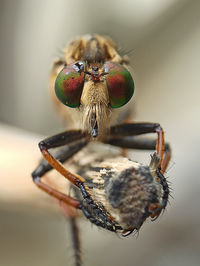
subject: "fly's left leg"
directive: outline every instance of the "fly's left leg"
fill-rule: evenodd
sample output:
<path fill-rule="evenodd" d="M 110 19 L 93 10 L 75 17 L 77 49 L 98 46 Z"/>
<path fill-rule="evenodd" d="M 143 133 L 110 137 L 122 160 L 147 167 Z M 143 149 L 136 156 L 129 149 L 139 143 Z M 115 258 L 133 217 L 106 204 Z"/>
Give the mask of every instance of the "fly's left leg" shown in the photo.
<path fill-rule="evenodd" d="M 138 137 L 130 136 L 127 136 L 123 137 L 111 138 L 105 141 L 105 143 L 127 149 L 131 149 L 148 150 L 155 150 L 156 148 L 156 140 L 147 139 L 143 138 L 139 139 Z M 162 166 L 162 171 L 164 174 L 168 166 L 169 162 L 171 158 L 171 149 L 169 144 L 165 142 L 164 146 L 164 150 Z"/>
<path fill-rule="evenodd" d="M 157 204 L 152 204 L 150 210 L 152 214 L 151 217 L 156 218 L 158 217 L 162 209 L 165 209 L 168 199 L 169 192 L 169 188 L 166 180 L 164 176 L 164 172 L 165 172 L 171 157 L 171 150 L 169 144 L 166 144 L 164 140 L 164 132 L 160 125 L 156 123 L 136 123 L 132 124 L 124 124 L 111 127 L 111 135 L 110 139 L 106 140 L 106 143 L 124 148 L 129 148 L 147 150 L 156 150 L 156 152 L 153 156 L 151 163 L 155 166 L 156 166 L 155 171 L 156 171 L 157 179 L 161 184 L 163 189 L 163 193 L 161 207 Z M 157 140 L 139 139 L 133 137 L 139 135 L 146 134 L 149 133 L 157 133 Z"/>
<path fill-rule="evenodd" d="M 134 123 L 130 124 L 125 124 L 114 126 L 111 129 L 111 138 L 107 141 L 111 141 L 115 139 L 121 139 L 119 140 L 126 139 L 123 137 L 141 135 L 151 133 L 156 133 L 157 137 L 156 144 L 153 149 L 156 149 L 157 154 L 160 158 L 160 161 L 158 167 L 161 173 L 164 174 L 165 171 L 168 165 L 169 161 L 171 157 L 171 151 L 169 145 L 166 146 L 164 138 L 164 132 L 160 124 L 156 123 Z M 139 149 L 145 149 L 145 145 L 139 147 L 139 144 L 138 146 Z M 125 148 L 135 148 L 134 146 L 132 147 L 128 147 L 128 146 Z M 133 140 L 135 144 L 136 144 L 136 140 Z"/>

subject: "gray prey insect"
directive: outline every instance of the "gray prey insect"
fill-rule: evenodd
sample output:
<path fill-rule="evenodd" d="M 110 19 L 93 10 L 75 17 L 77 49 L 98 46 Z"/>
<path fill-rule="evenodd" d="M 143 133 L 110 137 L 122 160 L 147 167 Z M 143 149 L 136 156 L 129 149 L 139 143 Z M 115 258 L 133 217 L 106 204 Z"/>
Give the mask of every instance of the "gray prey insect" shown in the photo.
<path fill-rule="evenodd" d="M 168 201 L 169 189 L 164 174 L 167 168 L 171 155 L 170 146 L 164 142 L 164 132 L 159 123 L 125 123 L 130 113 L 130 101 L 134 92 L 134 81 L 127 66 L 128 58 L 119 54 L 116 44 L 109 38 L 94 34 L 80 37 L 75 39 L 66 47 L 63 59 L 59 59 L 54 63 L 51 74 L 51 89 L 58 110 L 66 122 L 71 124 L 72 129 L 46 139 L 38 144 L 44 158 L 32 174 L 33 180 L 38 187 L 64 204 L 66 212 L 70 218 L 75 251 L 76 266 L 81 265 L 80 244 L 76 220 L 79 210 L 92 223 L 100 227 L 126 236 L 139 229 L 148 217 L 156 219 L 165 208 Z M 118 155 L 105 155 L 101 158 L 97 149 L 87 150 L 86 146 L 95 145 L 96 141 L 102 143 L 124 148 L 154 151 L 149 166 L 145 166 Z M 73 193 L 63 193 L 53 186 L 41 181 L 45 174 L 53 168 L 57 170 L 63 177 L 67 179 Z M 137 137 L 149 133 L 156 133 L 158 137 L 154 140 Z M 72 160 L 73 172 L 63 165 L 68 159 Z M 90 155 L 90 159 L 83 163 L 84 159 Z M 50 149 L 57 150 L 50 153 Z M 83 148 L 83 152 L 78 152 Z"/>

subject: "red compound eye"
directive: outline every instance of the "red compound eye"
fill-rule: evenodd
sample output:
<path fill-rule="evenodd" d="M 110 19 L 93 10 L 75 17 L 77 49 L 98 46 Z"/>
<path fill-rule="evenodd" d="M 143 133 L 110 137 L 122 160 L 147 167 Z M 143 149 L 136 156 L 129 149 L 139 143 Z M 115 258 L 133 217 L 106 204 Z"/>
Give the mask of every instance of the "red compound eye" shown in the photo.
<path fill-rule="evenodd" d="M 110 62 L 106 62 L 104 65 L 104 71 L 109 74 L 105 75 L 108 91 L 110 99 L 110 104 L 112 108 L 118 108 L 126 104 L 131 98 L 134 92 L 134 82 L 130 73 L 126 68 L 121 65 L 117 63 Z"/>
<path fill-rule="evenodd" d="M 58 75 L 55 82 L 55 92 L 59 100 L 64 104 L 70 107 L 75 108 L 79 106 L 80 104 L 80 100 L 84 83 L 84 79 L 85 75 L 84 70 L 84 62 L 80 61 L 76 62 L 65 67 L 64 67 Z"/>

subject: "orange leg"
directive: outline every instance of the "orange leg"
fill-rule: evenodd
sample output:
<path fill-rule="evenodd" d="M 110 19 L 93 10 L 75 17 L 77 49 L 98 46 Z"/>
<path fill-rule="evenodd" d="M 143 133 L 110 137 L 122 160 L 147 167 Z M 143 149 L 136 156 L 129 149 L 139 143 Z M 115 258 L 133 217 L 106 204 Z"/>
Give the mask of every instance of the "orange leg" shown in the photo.
<path fill-rule="evenodd" d="M 171 158 L 171 150 L 169 145 L 167 143 L 165 146 L 165 149 L 163 161 L 161 165 L 161 170 L 162 174 L 164 174 L 167 168 Z"/>
<path fill-rule="evenodd" d="M 68 196 L 63 193 L 60 192 L 46 184 L 41 182 L 39 178 L 35 178 L 34 181 L 37 186 L 44 191 L 49 194 L 49 195 L 54 197 L 70 206 L 75 208 L 78 209 L 80 208 L 80 202 L 77 200 Z"/>
<path fill-rule="evenodd" d="M 159 203 L 152 204 L 149 209 L 152 218 L 157 218 L 159 215 L 162 209 L 165 209 L 168 200 L 169 190 L 167 182 L 163 175 L 166 170 L 170 160 L 171 156 L 171 150 L 169 145 L 165 143 L 164 136 L 164 132 L 160 125 L 156 123 L 134 123 L 130 124 L 124 124 L 111 127 L 111 138 L 105 141 L 107 143 L 124 148 L 129 148 L 145 150 L 156 150 L 156 154 L 157 166 L 156 173 L 158 182 L 162 185 L 163 191 L 162 201 L 161 204 Z M 157 133 L 157 140 L 151 140 L 134 138 L 134 136 L 142 135 L 149 133 Z"/>
<path fill-rule="evenodd" d="M 39 145 L 41 151 L 45 159 L 41 163 L 37 168 L 32 174 L 33 180 L 38 187 L 50 195 L 58 199 L 63 203 L 69 206 L 76 208 L 81 209 L 83 213 L 90 221 L 98 226 L 105 228 L 111 231 L 116 231 L 121 228 L 110 219 L 107 215 L 105 211 L 100 208 L 93 200 L 90 195 L 88 187 L 84 185 L 85 179 L 78 175 L 74 174 L 69 171 L 61 164 L 69 158 L 89 142 L 89 138 L 87 134 L 80 132 L 82 131 L 73 130 L 71 131 L 65 132 L 52 137 L 46 139 L 40 142 Z M 81 193 L 84 200 L 83 202 L 79 202 L 79 201 L 68 196 L 56 190 L 48 185 L 41 182 L 41 177 L 52 168 L 56 169 L 60 173 L 74 185 L 79 188 Z M 63 146 L 64 145 L 67 147 L 62 148 L 61 153 L 53 155 L 47 150 Z"/>
<path fill-rule="evenodd" d="M 111 129 L 111 137 L 110 139 L 105 141 L 107 143 L 125 148 L 135 148 L 134 145 L 139 149 L 145 149 L 145 143 L 144 146 L 137 144 L 137 140 L 136 139 L 130 140 L 132 139 L 128 139 L 125 137 L 133 137 L 139 135 L 151 133 L 157 133 L 158 138 L 157 136 L 156 147 L 147 148 L 148 149 L 156 149 L 156 151 L 160 158 L 160 161 L 158 166 L 163 174 L 168 165 L 171 156 L 171 152 L 169 148 L 166 154 L 165 147 L 164 132 L 160 125 L 156 123 L 132 123 L 130 124 L 125 124 L 114 126 Z M 147 143 L 147 147 L 148 147 L 149 143 Z"/>
<path fill-rule="evenodd" d="M 64 168 L 64 166 L 59 162 L 60 161 L 53 156 L 52 156 L 48 150 L 52 148 L 55 148 L 66 145 L 73 142 L 81 139 L 85 141 L 86 144 L 89 140 L 86 134 L 79 130 L 72 130 L 54 136 L 46 139 L 42 141 L 39 143 L 39 147 L 44 157 L 51 167 L 56 169 L 56 170 L 73 184 L 78 187 L 79 187 L 79 185 L 85 182 L 84 178 L 76 174 L 71 173 L 71 172 Z"/>
<path fill-rule="evenodd" d="M 87 144 L 86 138 L 80 139 L 81 135 L 80 132 L 76 133 L 78 132 L 70 131 L 72 132 L 64 133 L 60 134 L 54 137 L 48 138 L 47 140 L 40 142 L 40 146 L 42 142 L 43 143 L 47 143 L 47 146 L 50 145 L 49 143 L 51 140 L 51 147 L 52 145 L 55 149 L 55 142 L 53 145 L 52 139 L 56 139 L 59 147 L 63 144 L 59 141 L 61 137 L 65 144 L 70 140 L 71 140 L 76 142 L 68 146 L 66 146 L 58 151 L 55 157 L 59 158 L 60 161 L 59 163 L 57 159 L 52 160 L 52 162 L 56 161 L 60 166 L 61 164 L 60 162 L 64 162 L 65 161 L 72 156 L 83 147 Z M 38 187 L 50 195 L 54 197 L 68 205 L 75 208 L 80 208 L 80 204 L 77 200 L 70 197 L 60 192 L 53 188 L 49 185 L 42 182 L 41 183 L 41 179 L 45 173 L 46 173 L 54 167 L 54 163 L 50 164 L 52 165 L 48 164 L 44 159 L 32 174 L 33 180 Z M 75 135 L 76 137 L 78 139 L 75 139 Z M 50 154 L 50 158 L 52 157 Z M 46 150 L 43 151 L 46 152 Z"/>

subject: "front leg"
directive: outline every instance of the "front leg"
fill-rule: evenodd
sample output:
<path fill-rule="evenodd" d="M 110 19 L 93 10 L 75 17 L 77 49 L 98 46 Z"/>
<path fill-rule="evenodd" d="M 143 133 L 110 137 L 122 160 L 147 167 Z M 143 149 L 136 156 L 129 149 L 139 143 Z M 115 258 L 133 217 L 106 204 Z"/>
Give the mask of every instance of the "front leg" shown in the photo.
<path fill-rule="evenodd" d="M 71 130 L 48 138 L 44 140 L 39 143 L 39 147 L 44 157 L 51 167 L 56 169 L 56 170 L 73 184 L 79 188 L 81 183 L 82 185 L 85 181 L 81 176 L 72 173 L 66 169 L 65 168 L 59 161 L 59 160 L 54 157 L 49 151 L 49 149 L 60 147 L 82 139 L 83 139 L 87 142 L 89 142 L 89 139 L 87 134 L 79 130 Z"/>
<path fill-rule="evenodd" d="M 45 159 L 41 163 L 32 174 L 33 180 L 38 187 L 50 195 L 56 198 L 70 206 L 79 209 L 81 209 L 83 213 L 90 221 L 98 226 L 105 228 L 111 231 L 115 231 L 119 229 L 119 226 L 115 224 L 93 200 L 91 197 L 88 187 L 84 185 L 85 179 L 82 177 L 67 170 L 61 163 L 65 161 L 69 158 L 89 142 L 89 136 L 85 133 L 79 130 L 72 130 L 54 136 L 46 139 L 40 142 L 39 145 L 41 151 Z M 74 185 L 79 188 L 84 200 L 81 202 L 66 195 L 58 191 L 46 184 L 41 181 L 42 176 L 52 168 L 56 169 L 59 173 L 67 179 Z M 49 149 L 60 147 L 68 144 L 68 148 L 67 146 L 58 151 L 54 156 L 49 152 Z"/>
<path fill-rule="evenodd" d="M 156 176 L 157 180 L 161 185 L 163 189 L 163 193 L 162 200 L 161 204 L 152 204 L 149 211 L 152 213 L 151 218 L 157 218 L 161 212 L 166 207 L 168 200 L 169 192 L 169 188 L 166 179 L 163 174 L 165 172 L 171 157 L 171 150 L 169 144 L 165 144 L 164 137 L 164 132 L 160 125 L 156 123 L 135 123 L 131 124 L 124 124 L 111 127 L 111 137 L 105 141 L 106 143 L 124 148 L 132 148 L 144 150 L 156 150 L 156 152 L 153 156 L 150 165 L 151 169 L 153 164 L 153 170 Z M 142 139 L 134 138 L 134 136 L 145 134 L 149 133 L 157 133 L 157 140 Z"/>
<path fill-rule="evenodd" d="M 147 149 L 153 148 L 153 142 L 147 141 L 137 145 L 137 140 L 125 140 L 125 138 L 123 137 L 130 136 L 135 136 L 150 133 L 157 133 L 157 139 L 155 144 L 155 148 L 158 156 L 160 157 L 160 161 L 158 167 L 162 174 L 164 173 L 168 165 L 169 161 L 171 157 L 171 151 L 169 145 L 166 146 L 164 138 L 164 132 L 160 124 L 156 123 L 134 123 L 130 124 L 125 124 L 114 126 L 111 129 L 111 138 L 107 141 L 109 144 L 109 140 L 114 146 L 115 139 L 119 139 L 119 143 L 123 139 L 124 139 L 124 143 L 128 141 L 130 146 L 136 145 L 140 149 L 145 149 L 146 145 L 148 147 Z M 126 143 L 124 147 L 128 148 L 127 144 Z"/>
<path fill-rule="evenodd" d="M 55 159 L 51 154 L 49 158 L 53 158 L 59 165 L 71 157 L 83 147 L 88 143 L 88 141 L 81 132 L 82 131 L 68 131 L 52 137 L 40 142 L 39 145 L 41 145 L 41 144 L 46 147 L 46 149 L 54 148 L 66 145 L 65 147 L 61 149 L 55 154 Z M 62 202 L 66 203 L 66 204 L 75 208 L 81 208 L 80 202 L 75 199 L 72 198 L 65 194 L 60 192 L 48 185 L 42 182 L 41 183 L 41 178 L 50 170 L 55 167 L 53 166 L 55 165 L 49 164 L 46 160 L 42 160 L 38 167 L 35 170 L 32 174 L 33 180 L 36 185 L 41 189 L 50 195 L 58 199 Z M 73 143 L 71 145 L 67 145 L 67 144 L 71 142 Z M 82 176 L 81 179 L 83 180 Z"/>
<path fill-rule="evenodd" d="M 47 184 L 41 182 L 41 178 L 49 171 L 53 168 L 44 158 L 32 174 L 33 180 L 38 187 L 50 195 L 56 198 L 60 201 L 61 205 L 64 209 L 65 214 L 69 217 L 71 227 L 72 241 L 74 249 L 75 261 L 75 266 L 81 266 L 82 264 L 81 250 L 80 241 L 79 230 L 76 223 L 77 213 L 74 209 L 82 209 L 82 203 L 76 199 L 72 198 L 65 194 L 58 191 Z M 63 147 L 59 148 L 54 155 L 55 159 L 62 163 L 70 158 L 87 144 L 88 140 L 85 138 L 81 138 L 81 133 L 72 131 L 67 133 L 62 133 L 54 137 L 50 138 L 52 142 L 53 138 L 56 143 L 51 143 L 51 146 L 60 146 L 66 144 L 68 144 Z M 67 143 L 71 141 L 73 142 L 69 144 Z"/>

